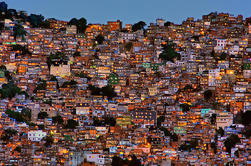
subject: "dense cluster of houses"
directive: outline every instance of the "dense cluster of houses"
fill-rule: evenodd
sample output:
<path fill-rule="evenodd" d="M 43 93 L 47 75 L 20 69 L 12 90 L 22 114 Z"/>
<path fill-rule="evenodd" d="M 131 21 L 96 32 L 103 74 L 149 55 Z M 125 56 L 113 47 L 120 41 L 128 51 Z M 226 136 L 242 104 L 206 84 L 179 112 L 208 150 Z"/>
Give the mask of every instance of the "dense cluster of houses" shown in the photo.
<path fill-rule="evenodd" d="M 136 156 L 142 165 L 212 165 L 235 164 L 246 165 L 251 164 L 250 147 L 250 123 L 245 121 L 251 110 L 251 30 L 250 19 L 245 19 L 240 15 L 236 17 L 226 13 L 210 13 L 197 20 L 189 18 L 181 24 L 169 23 L 162 19 L 158 19 L 145 28 L 134 31 L 131 24 L 122 25 L 121 21 L 110 21 L 105 24 L 88 24 L 84 34 L 78 34 L 76 25 L 68 25 L 67 21 L 50 20 L 50 28 L 33 28 L 26 22 L 21 23 L 27 33 L 22 36 L 13 37 L 14 29 L 19 20 L 4 19 L 3 23 L 5 28 L 1 30 L 0 39 L 0 86 L 2 94 L 0 102 L 0 142 L 0 163 L 6 165 L 96 165 L 100 166 L 111 165 L 114 156 L 129 160 L 132 155 Z M 174 51 L 180 55 L 168 61 L 162 58 L 164 46 L 172 43 L 171 51 L 165 56 L 171 55 Z M 10 82 L 12 86 L 17 86 L 22 93 L 16 93 L 10 97 L 3 97 L 6 87 L 11 89 Z M 25 53 L 21 50 L 12 48 L 20 45 L 31 53 Z M 97 41 L 97 36 L 103 36 L 103 41 Z M 27 116 L 27 109 L 31 116 Z"/>

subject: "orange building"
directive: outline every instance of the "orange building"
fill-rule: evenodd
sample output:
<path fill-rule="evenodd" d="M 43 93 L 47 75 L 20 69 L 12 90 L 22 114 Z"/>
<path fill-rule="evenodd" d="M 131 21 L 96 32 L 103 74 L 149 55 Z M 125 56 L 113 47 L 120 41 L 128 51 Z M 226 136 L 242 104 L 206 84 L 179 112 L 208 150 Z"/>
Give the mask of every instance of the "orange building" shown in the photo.
<path fill-rule="evenodd" d="M 107 22 L 108 30 L 109 31 L 118 31 L 122 29 L 122 22 L 119 20 L 115 21 L 109 21 Z"/>

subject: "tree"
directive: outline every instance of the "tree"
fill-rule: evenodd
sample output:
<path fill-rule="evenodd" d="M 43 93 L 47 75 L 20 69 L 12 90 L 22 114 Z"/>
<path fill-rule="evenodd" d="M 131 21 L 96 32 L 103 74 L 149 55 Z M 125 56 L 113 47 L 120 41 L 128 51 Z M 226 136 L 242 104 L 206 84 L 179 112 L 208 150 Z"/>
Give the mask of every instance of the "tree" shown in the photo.
<path fill-rule="evenodd" d="M 72 81 L 67 81 L 63 83 L 61 87 L 64 88 L 68 87 L 69 86 L 71 88 L 76 88 L 77 82 L 74 80 L 70 80 Z"/>
<path fill-rule="evenodd" d="M 161 116 L 157 118 L 157 127 L 161 127 L 161 123 L 165 121 L 165 117 L 163 116 Z"/>
<path fill-rule="evenodd" d="M 22 118 L 26 121 L 30 121 L 31 119 L 31 110 L 28 108 L 23 108 L 21 112 L 21 114 Z"/>
<path fill-rule="evenodd" d="M 24 37 L 27 33 L 24 29 L 24 27 L 22 25 L 18 24 L 16 24 L 13 29 L 13 32 L 14 38 L 19 37 Z"/>
<path fill-rule="evenodd" d="M 231 148 L 235 147 L 236 144 L 240 142 L 240 139 L 237 135 L 233 134 L 227 138 L 224 142 L 224 146 L 226 147 L 226 151 L 229 153 L 231 153 Z"/>
<path fill-rule="evenodd" d="M 188 112 L 190 109 L 190 105 L 185 103 L 186 104 L 181 104 L 180 106 L 183 112 Z"/>
<path fill-rule="evenodd" d="M 79 125 L 78 121 L 76 121 L 72 119 L 68 119 L 67 122 L 66 126 L 64 127 L 70 129 L 75 129 L 77 125 L 78 126 Z"/>
<path fill-rule="evenodd" d="M 48 113 L 46 112 L 39 112 L 38 117 L 38 119 L 44 119 L 48 117 Z"/>
<path fill-rule="evenodd" d="M 204 92 L 204 99 L 207 100 L 212 99 L 210 98 L 214 95 L 213 94 L 212 90 L 207 90 L 205 91 Z"/>
<path fill-rule="evenodd" d="M 129 155 L 130 160 L 126 159 L 127 160 L 124 160 L 121 158 L 117 156 L 115 156 L 112 158 L 112 162 L 111 165 L 114 166 L 126 166 L 124 165 L 131 166 L 141 166 L 141 163 L 139 159 L 136 159 L 138 158 L 134 155 Z"/>
<path fill-rule="evenodd" d="M 45 90 L 47 85 L 46 86 L 46 81 L 44 80 L 40 80 L 38 84 L 37 85 L 37 86 L 33 92 L 35 93 L 39 90 Z"/>
<path fill-rule="evenodd" d="M 222 54 L 221 52 L 220 59 L 221 60 L 225 60 L 227 56 L 227 55 L 224 51 Z"/>
<path fill-rule="evenodd" d="M 247 111 L 242 114 L 241 123 L 246 126 L 246 127 L 250 125 L 251 123 L 250 118 L 251 120 L 251 110 L 249 110 Z"/>
<path fill-rule="evenodd" d="M 73 57 L 77 57 L 81 56 L 79 51 L 76 51 L 73 55 Z"/>
<path fill-rule="evenodd" d="M 102 34 L 98 34 L 100 35 L 96 36 L 95 40 L 98 44 L 102 44 L 104 40 L 105 40 L 103 35 Z"/>
<path fill-rule="evenodd" d="M 1 136 L 1 139 L 4 141 L 9 141 L 13 136 L 17 134 L 17 131 L 15 129 L 9 128 L 5 130 L 4 131 Z"/>
<path fill-rule="evenodd" d="M 7 69 L 5 65 L 1 65 L 0 68 L 0 70 L 4 71 L 8 70 Z"/>
<path fill-rule="evenodd" d="M 186 151 L 191 151 L 192 149 L 196 149 L 196 148 L 198 145 L 198 139 L 196 138 L 192 138 L 191 141 L 186 141 L 185 143 L 181 144 L 182 145 L 178 148 L 181 150 Z"/>
<path fill-rule="evenodd" d="M 114 90 L 114 88 L 113 88 L 109 85 L 102 88 L 94 87 L 96 86 L 89 85 L 88 88 L 91 92 L 92 95 L 99 95 L 106 96 L 109 98 L 107 99 L 112 99 L 112 98 L 117 96 L 116 92 Z"/>
<path fill-rule="evenodd" d="M 216 133 L 222 137 L 224 136 L 224 130 L 221 126 L 216 132 L 218 132 Z"/>
<path fill-rule="evenodd" d="M 55 123 L 59 124 L 63 124 L 63 122 L 64 122 L 62 117 L 58 114 L 59 115 L 57 115 L 53 117 L 52 118 L 52 122 Z"/>
<path fill-rule="evenodd" d="M 112 117 L 104 117 L 104 123 L 107 125 L 111 126 L 115 126 L 116 124 L 116 119 Z"/>
<path fill-rule="evenodd" d="M 133 32 L 140 30 L 144 30 L 144 26 L 146 26 L 146 23 L 142 21 L 140 21 L 138 22 L 132 26 L 132 31 L 135 31 Z"/>
<path fill-rule="evenodd" d="M 82 18 L 79 19 L 77 25 L 77 29 L 78 33 L 85 33 L 87 21 L 86 19 L 82 17 Z"/>
<path fill-rule="evenodd" d="M 18 146 L 13 150 L 18 152 L 21 153 L 21 146 Z"/>
<path fill-rule="evenodd" d="M 40 27 L 43 23 L 44 19 L 44 16 L 40 15 L 32 14 L 28 17 L 28 20 L 32 26 L 32 27 L 36 28 L 34 27 Z"/>
<path fill-rule="evenodd" d="M 24 122 L 24 120 L 21 114 L 21 113 L 13 111 L 14 110 L 7 109 L 5 112 L 9 117 L 14 119 L 19 122 Z"/>
<path fill-rule="evenodd" d="M 45 147 L 49 147 L 53 144 L 54 140 L 53 136 L 52 135 L 48 135 L 41 140 L 45 141 L 45 145 L 44 143 Z"/>
<path fill-rule="evenodd" d="M 21 93 L 21 89 L 16 86 L 13 81 L 9 81 L 7 84 L 3 84 L 2 87 L 2 89 L 0 89 L 0 94 L 2 99 L 8 98 L 10 99 L 14 97 L 15 97 L 16 94 L 20 94 Z"/>
<path fill-rule="evenodd" d="M 164 24 L 164 26 L 168 27 L 169 25 L 170 27 L 171 23 L 170 21 L 166 21 Z"/>
<path fill-rule="evenodd" d="M 6 12 L 8 8 L 8 5 L 4 2 L 0 2 L 0 12 L 3 13 L 1 12 Z"/>
<path fill-rule="evenodd" d="M 174 48 L 174 44 L 170 43 L 169 44 L 168 40 L 166 45 L 162 45 L 163 47 L 163 51 L 160 53 L 159 58 L 165 61 L 169 61 L 174 62 L 174 59 L 180 59 L 180 54 L 176 52 Z"/>
<path fill-rule="evenodd" d="M 133 45 L 133 43 L 131 42 L 129 42 L 125 44 L 125 50 L 129 52 L 131 49 Z"/>
<path fill-rule="evenodd" d="M 18 44 L 17 45 L 13 45 L 12 47 L 13 51 L 21 51 L 21 55 L 26 55 L 26 54 L 30 55 L 33 54 L 29 51 L 27 46 L 23 46 Z"/>
<path fill-rule="evenodd" d="M 211 125 L 215 125 L 216 121 L 216 114 L 215 113 L 211 115 L 210 119 Z"/>
<path fill-rule="evenodd" d="M 74 18 L 72 18 L 68 23 L 68 25 L 76 25 L 76 27 L 78 23 L 78 19 Z"/>

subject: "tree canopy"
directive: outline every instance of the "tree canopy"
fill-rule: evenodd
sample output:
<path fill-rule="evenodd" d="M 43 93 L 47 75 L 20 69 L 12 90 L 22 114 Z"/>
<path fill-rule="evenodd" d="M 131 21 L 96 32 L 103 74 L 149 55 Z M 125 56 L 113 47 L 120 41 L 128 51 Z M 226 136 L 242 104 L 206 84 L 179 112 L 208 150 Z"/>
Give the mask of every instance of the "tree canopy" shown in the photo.
<path fill-rule="evenodd" d="M 48 113 L 46 112 L 39 112 L 38 117 L 38 119 L 44 119 L 48 117 Z"/>
<path fill-rule="evenodd" d="M 231 148 L 235 147 L 236 144 L 240 142 L 240 139 L 237 135 L 233 134 L 229 136 L 224 142 L 224 146 L 226 147 L 226 151 L 230 153 L 231 152 Z"/>
<path fill-rule="evenodd" d="M 165 61 L 169 61 L 174 62 L 174 59 L 180 59 L 180 54 L 176 52 L 174 48 L 174 44 L 167 42 L 167 44 L 163 45 L 162 44 L 163 49 L 164 50 L 160 53 L 159 58 Z"/>
<path fill-rule="evenodd" d="M 104 41 L 105 40 L 103 35 L 101 34 L 100 34 L 96 36 L 95 40 L 98 44 L 102 44 Z"/>
<path fill-rule="evenodd" d="M 75 25 L 77 28 L 77 32 L 80 33 L 85 33 L 87 22 L 87 20 L 86 19 L 82 17 L 82 18 L 79 19 L 73 18 L 68 22 L 68 25 Z"/>
<path fill-rule="evenodd" d="M 24 27 L 22 25 L 18 24 L 16 24 L 13 29 L 13 34 L 15 38 L 18 37 L 22 37 L 26 35 L 27 33 L 24 29 Z"/>
<path fill-rule="evenodd" d="M 55 115 L 57 116 L 52 117 L 52 122 L 55 123 L 59 124 L 63 124 L 64 120 L 63 119 L 60 115 Z"/>
<path fill-rule="evenodd" d="M 92 85 L 90 85 L 89 84 L 88 89 L 91 90 L 91 94 L 94 95 L 99 95 L 106 96 L 110 99 L 112 99 L 112 98 L 117 96 L 116 92 L 114 90 L 114 88 L 113 88 L 109 85 L 102 88 L 99 88 Z"/>
<path fill-rule="evenodd" d="M 212 90 L 208 90 L 204 91 L 204 99 L 207 100 L 211 99 L 213 95 L 213 94 Z"/>
<path fill-rule="evenodd" d="M 140 30 L 144 30 L 144 26 L 146 26 L 146 23 L 142 21 L 140 21 L 136 23 L 132 26 L 132 31 L 135 31 L 133 32 Z"/>
<path fill-rule="evenodd" d="M 0 94 L 2 99 L 7 98 L 11 99 L 12 98 L 16 96 L 16 94 L 20 94 L 21 93 L 21 89 L 15 85 L 13 81 L 9 81 L 7 84 L 3 84 L 2 87 L 2 89 L 0 89 Z"/>
<path fill-rule="evenodd" d="M 76 121 L 72 119 L 68 119 L 67 122 L 66 126 L 65 127 L 65 128 L 70 129 L 74 129 L 79 125 L 78 121 Z"/>

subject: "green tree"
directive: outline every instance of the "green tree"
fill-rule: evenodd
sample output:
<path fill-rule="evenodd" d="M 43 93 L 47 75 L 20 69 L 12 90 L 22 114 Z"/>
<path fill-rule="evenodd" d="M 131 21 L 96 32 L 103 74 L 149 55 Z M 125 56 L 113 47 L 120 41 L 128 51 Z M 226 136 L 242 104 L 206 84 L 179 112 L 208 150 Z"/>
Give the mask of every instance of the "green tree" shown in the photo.
<path fill-rule="evenodd" d="M 22 118 L 26 121 L 30 121 L 31 119 L 31 110 L 28 108 L 23 108 L 21 112 L 21 114 Z"/>
<path fill-rule="evenodd" d="M 222 138 L 224 135 L 224 129 L 221 127 L 216 131 L 218 136 L 219 134 Z"/>
<path fill-rule="evenodd" d="M 87 20 L 86 19 L 82 17 L 82 18 L 79 19 L 77 25 L 77 29 L 78 33 L 85 33 L 87 22 Z"/>
<path fill-rule="evenodd" d="M 49 147 L 54 143 L 54 139 L 52 135 L 48 135 L 42 139 L 44 141 L 45 141 L 44 147 L 45 145 L 45 147 Z"/>
<path fill-rule="evenodd" d="M 48 117 L 48 113 L 46 112 L 39 112 L 38 117 L 38 119 L 44 119 Z"/>
<path fill-rule="evenodd" d="M 129 52 L 132 48 L 133 44 L 132 42 L 129 42 L 125 44 L 125 50 Z"/>
<path fill-rule="evenodd" d="M 190 111 L 190 105 L 185 103 L 186 104 L 181 104 L 180 106 L 183 112 L 186 112 Z"/>
<path fill-rule="evenodd" d="M 96 36 L 95 40 L 98 44 L 102 44 L 103 43 L 105 39 L 103 35 L 101 34 L 100 34 Z"/>
<path fill-rule="evenodd" d="M 14 97 L 15 97 L 16 94 L 20 94 L 21 93 L 21 89 L 16 86 L 13 81 L 9 81 L 7 84 L 3 84 L 2 87 L 2 89 L 0 89 L 0 94 L 2 99 L 8 98 L 10 99 Z"/>
<path fill-rule="evenodd" d="M 212 90 L 208 90 L 204 91 L 204 99 L 207 100 L 211 99 L 213 95 L 213 94 Z"/>
<path fill-rule="evenodd" d="M 221 60 L 225 60 L 226 59 L 228 55 L 224 52 L 222 54 L 221 52 L 220 59 Z"/>
<path fill-rule="evenodd" d="M 29 18 L 28 16 L 28 21 L 29 21 L 32 27 L 37 28 L 35 27 L 39 27 L 43 24 L 44 18 L 44 16 L 35 14 L 30 14 Z"/>
<path fill-rule="evenodd" d="M 53 117 L 52 118 L 52 122 L 55 123 L 59 124 L 63 124 L 64 121 L 62 117 L 58 114 L 59 115 L 57 115 Z"/>
<path fill-rule="evenodd" d="M 229 153 L 231 153 L 231 148 L 236 147 L 234 146 L 238 143 L 240 143 L 240 139 L 237 135 L 233 134 L 229 136 L 224 142 L 224 146 L 226 147 L 226 151 Z"/>
<path fill-rule="evenodd" d="M 35 93 L 39 90 L 46 90 L 46 85 L 47 87 L 46 82 L 45 80 L 40 80 L 38 84 L 37 85 L 37 86 L 33 92 Z"/>
<path fill-rule="evenodd" d="M 79 125 L 78 121 L 76 121 L 72 119 L 68 119 L 67 122 L 66 126 L 65 127 L 65 128 L 70 129 L 74 129 Z"/>
<path fill-rule="evenodd" d="M 144 30 L 144 28 L 146 25 L 146 23 L 142 21 L 140 21 L 138 22 L 132 26 L 132 31 L 135 31 L 133 32 L 140 30 Z"/>
<path fill-rule="evenodd" d="M 22 25 L 18 24 L 16 24 L 13 29 L 13 32 L 14 38 L 19 37 L 24 37 L 27 33 L 24 29 L 24 27 Z"/>
<path fill-rule="evenodd" d="M 163 51 L 160 53 L 159 58 L 163 60 L 164 61 L 169 61 L 174 62 L 174 59 L 180 59 L 180 54 L 175 51 L 174 46 L 172 43 L 169 43 L 168 40 L 166 45 L 163 45 Z"/>
<path fill-rule="evenodd" d="M 210 119 L 211 125 L 215 125 L 216 121 L 216 114 L 215 113 L 211 115 Z"/>
<path fill-rule="evenodd" d="M 1 136 L 1 139 L 4 141 L 10 141 L 10 140 L 13 136 L 17 134 L 17 131 L 15 129 L 9 128 L 7 129 L 5 129 Z"/>
<path fill-rule="evenodd" d="M 56 52 L 55 54 L 51 54 L 51 55 L 47 57 L 47 61 L 46 61 L 49 68 L 52 66 L 50 65 L 57 65 L 66 61 L 68 61 L 67 57 L 64 53 L 60 52 Z"/>
<path fill-rule="evenodd" d="M 73 57 L 77 57 L 81 56 L 79 51 L 76 51 L 73 55 Z"/>
<path fill-rule="evenodd" d="M 172 24 L 171 23 L 170 21 L 166 21 L 164 24 L 164 26 L 168 27 Z"/>
<path fill-rule="evenodd" d="M 13 150 L 18 152 L 21 153 L 21 148 L 22 150 L 21 146 L 18 146 Z"/>
<path fill-rule="evenodd" d="M 165 121 L 165 117 L 163 116 L 161 116 L 157 118 L 157 127 L 161 127 L 161 123 Z"/>

